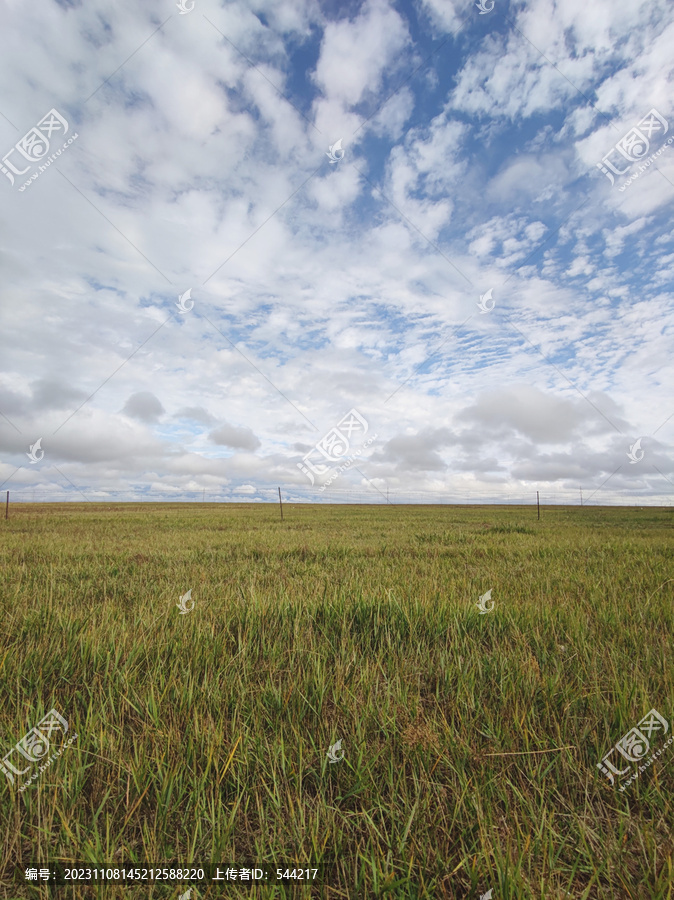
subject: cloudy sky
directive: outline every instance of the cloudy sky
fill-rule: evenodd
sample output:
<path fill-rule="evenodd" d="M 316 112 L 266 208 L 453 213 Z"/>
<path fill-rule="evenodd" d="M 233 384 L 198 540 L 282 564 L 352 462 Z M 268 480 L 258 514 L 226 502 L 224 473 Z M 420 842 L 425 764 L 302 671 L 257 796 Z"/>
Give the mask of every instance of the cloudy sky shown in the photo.
<path fill-rule="evenodd" d="M 0 485 L 16 499 L 274 500 L 279 485 L 287 501 L 344 502 L 417 502 L 536 500 L 590 503 L 671 503 L 674 489 L 673 303 L 672 296 L 674 169 L 674 7 L 669 0 L 480 0 L 323 0 L 187 0 L 103 1 L 4 0 L 0 4 L 0 111 L 2 258 L 0 289 Z"/>

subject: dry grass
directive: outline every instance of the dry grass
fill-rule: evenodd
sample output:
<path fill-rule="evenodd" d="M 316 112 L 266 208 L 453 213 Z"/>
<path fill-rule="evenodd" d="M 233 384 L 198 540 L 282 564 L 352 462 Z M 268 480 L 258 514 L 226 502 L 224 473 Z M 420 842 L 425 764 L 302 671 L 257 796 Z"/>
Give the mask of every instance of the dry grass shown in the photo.
<path fill-rule="evenodd" d="M 284 506 L 283 524 L 274 506 L 86 505 L 18 506 L 2 527 L 0 670 L 0 738 L 3 755 L 53 706 L 62 712 L 80 737 L 24 794 L 1 784 L 2 898 L 40 896 L 40 890 L 13 883 L 14 869 L 61 859 L 103 863 L 258 864 L 323 867 L 323 883 L 313 888 L 198 888 L 194 896 L 476 898 L 492 887 L 494 900 L 573 898 L 672 898 L 674 749 L 621 795 L 596 769 L 597 761 L 652 707 L 673 721 L 673 512 L 663 509 L 544 509 L 539 524 L 534 508 Z M 58 897 L 178 897 L 186 885 L 62 889 Z M 345 760 L 329 765 L 326 749 L 340 737 Z M 491 587 L 495 609 L 479 615 L 477 597 Z M 175 603 L 191 587 L 195 609 L 180 616 Z"/>

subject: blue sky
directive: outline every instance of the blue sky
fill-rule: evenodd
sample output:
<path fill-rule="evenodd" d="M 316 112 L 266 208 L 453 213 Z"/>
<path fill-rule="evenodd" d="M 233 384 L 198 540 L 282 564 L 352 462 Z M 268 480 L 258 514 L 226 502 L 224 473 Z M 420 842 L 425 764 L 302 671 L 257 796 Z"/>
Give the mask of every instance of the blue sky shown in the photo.
<path fill-rule="evenodd" d="M 531 502 L 538 490 L 546 501 L 606 503 L 671 503 L 674 481 L 672 380 L 674 127 L 671 93 L 674 8 L 666 2 L 531 2 L 423 0 L 343 3 L 193 0 L 134 3 L 63 2 L 6 3 L 0 12 L 0 117 L 3 260 L 0 309 L 0 484 L 17 499 L 148 499 L 273 500 L 280 485 L 287 501 L 338 502 L 394 502 Z"/>

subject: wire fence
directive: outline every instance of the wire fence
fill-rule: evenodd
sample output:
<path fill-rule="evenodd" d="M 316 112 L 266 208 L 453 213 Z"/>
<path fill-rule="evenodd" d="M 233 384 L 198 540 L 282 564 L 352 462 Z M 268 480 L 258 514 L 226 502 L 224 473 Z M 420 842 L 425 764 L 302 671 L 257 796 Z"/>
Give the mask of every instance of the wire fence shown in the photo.
<path fill-rule="evenodd" d="M 279 503 L 278 487 L 253 487 L 249 490 L 161 488 L 140 485 L 123 489 L 78 486 L 77 490 L 55 487 L 41 489 L 19 488 L 10 490 L 12 503 L 47 503 L 51 502 L 100 503 Z M 280 485 L 284 503 L 375 505 L 537 505 L 537 489 L 504 491 L 400 490 L 343 488 L 329 489 L 321 493 L 318 489 L 293 485 Z M 579 490 L 539 490 L 540 506 L 647 506 L 670 507 L 674 505 L 672 494 L 655 494 L 651 491 L 614 491 L 589 487 Z"/>

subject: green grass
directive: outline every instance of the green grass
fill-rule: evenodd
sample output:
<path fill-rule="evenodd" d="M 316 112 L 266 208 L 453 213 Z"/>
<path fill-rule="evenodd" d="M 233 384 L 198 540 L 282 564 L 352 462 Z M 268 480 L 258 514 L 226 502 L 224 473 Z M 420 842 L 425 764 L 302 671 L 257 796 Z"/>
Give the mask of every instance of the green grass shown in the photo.
<path fill-rule="evenodd" d="M 80 737 L 25 793 L 0 783 L 1 897 L 40 897 L 40 890 L 13 882 L 15 868 L 61 859 L 104 863 L 257 864 L 323 867 L 321 887 L 198 888 L 194 897 L 477 898 L 492 887 L 494 900 L 522 898 L 672 898 L 674 747 L 669 750 L 622 794 L 595 767 L 605 753 L 652 708 L 673 721 L 674 514 L 670 509 L 544 508 L 538 523 L 534 507 L 284 506 L 285 520 L 269 505 L 15 505 L 1 526 L 0 736 L 2 756 L 54 706 Z M 177 897 L 187 886 L 62 888 L 59 897 Z M 329 765 L 326 749 L 341 737 L 344 760 Z M 495 609 L 480 616 L 475 603 L 490 588 Z M 195 608 L 181 616 L 175 603 L 190 588 Z"/>

